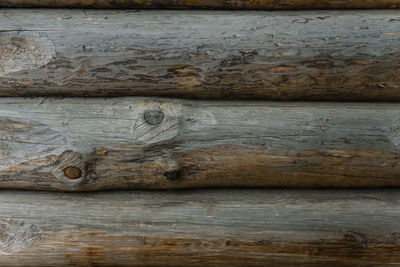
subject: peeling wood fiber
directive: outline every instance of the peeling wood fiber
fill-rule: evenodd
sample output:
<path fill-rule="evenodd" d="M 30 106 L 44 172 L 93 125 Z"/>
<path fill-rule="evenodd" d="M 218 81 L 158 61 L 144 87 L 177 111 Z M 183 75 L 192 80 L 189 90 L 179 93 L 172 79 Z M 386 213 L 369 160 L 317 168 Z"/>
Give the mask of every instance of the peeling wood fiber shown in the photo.
<path fill-rule="evenodd" d="M 119 10 L 1 9 L 0 17 L 0 96 L 43 96 L 52 95 L 75 96 L 153 96 L 212 99 L 322 100 L 347 101 L 400 101 L 400 13 L 394 10 L 270 12 L 266 11 L 223 11 Z"/>
<path fill-rule="evenodd" d="M 0 98 L 0 188 L 76 191 L 87 191 L 117 189 L 163 189 L 209 187 L 387 187 L 400 185 L 400 170 L 399 159 L 400 147 L 399 104 L 360 104 L 296 102 L 259 102 L 195 101 L 168 99 L 123 97 L 125 98 L 67 98 L 63 99 L 45 98 L 24 99 L 20 98 Z"/>
<path fill-rule="evenodd" d="M 184 9 L 256 9 L 274 10 L 297 9 L 376 9 L 380 8 L 391 9 L 398 9 L 400 5 L 400 0 L 327 0 L 323 1 L 307 0 L 218 0 L 220 1 L 212 0 L 1 0 L 0 7 L 49 7 L 68 8 L 72 7 L 79 8 L 161 8 Z"/>
<path fill-rule="evenodd" d="M 119 266 L 166 266 L 210 265 L 249 266 L 396 266 L 400 264 L 400 233 L 399 229 L 400 209 L 400 193 L 398 189 L 377 190 L 248 190 L 220 190 L 140 192 L 136 191 L 124 192 L 78 193 L 73 194 L 20 191 L 2 191 L 0 195 L 0 235 L 11 236 L 14 228 L 21 228 L 21 224 L 32 226 L 24 230 L 35 236 L 40 228 L 40 237 L 21 250 L 0 254 L 0 266 L 113 266 L 117 261 Z M 0 250 L 4 247 L 0 236 Z M 4 228 L 2 222 L 7 222 L 9 226 Z"/>

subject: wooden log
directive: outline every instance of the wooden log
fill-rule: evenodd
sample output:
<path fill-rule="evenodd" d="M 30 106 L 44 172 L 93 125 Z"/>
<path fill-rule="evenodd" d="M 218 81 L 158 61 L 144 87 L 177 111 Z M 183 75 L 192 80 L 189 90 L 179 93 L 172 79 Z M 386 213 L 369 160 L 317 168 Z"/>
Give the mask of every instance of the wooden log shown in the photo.
<path fill-rule="evenodd" d="M 224 186 L 279 187 L 357 187 L 400 186 L 399 148 L 400 144 L 400 104 L 354 104 L 247 102 L 227 102 L 187 101 L 167 99 L 125 98 L 71 98 L 63 99 L 41 98 L 28 99 L 14 98 L 0 98 L 0 188 L 88 191 L 110 189 L 163 189 Z"/>
<path fill-rule="evenodd" d="M 326 100 L 400 101 L 400 13 L 395 10 L 279 12 L 180 11 L 86 10 L 4 9 L 0 14 L 0 96 L 62 95 L 67 96 L 118 96 L 127 95 L 222 99 Z"/>
<path fill-rule="evenodd" d="M 270 10 L 305 9 L 392 9 L 396 9 L 400 7 L 400 0 L 329 0 L 325 1 L 303 0 L 288 0 L 266 1 L 238 0 L 222 0 L 218 1 L 212 0 L 144 0 L 137 0 L 49 0 L 1 0 L 0 7 L 36 7 L 77 8 L 138 8 L 145 9 L 150 8 L 195 9 L 259 9 Z"/>
<path fill-rule="evenodd" d="M 233 266 L 322 266 L 395 266 L 400 264 L 399 248 L 400 190 L 370 191 L 329 190 L 317 191 L 297 190 L 292 191 L 278 190 L 256 190 L 224 190 L 177 192 L 113 192 L 86 194 L 45 193 L 22 191 L 3 191 L 0 195 L 0 265 L 5 266 L 115 266 L 116 262 L 120 266 L 163 266 L 167 265 L 180 266 L 228 265 Z"/>

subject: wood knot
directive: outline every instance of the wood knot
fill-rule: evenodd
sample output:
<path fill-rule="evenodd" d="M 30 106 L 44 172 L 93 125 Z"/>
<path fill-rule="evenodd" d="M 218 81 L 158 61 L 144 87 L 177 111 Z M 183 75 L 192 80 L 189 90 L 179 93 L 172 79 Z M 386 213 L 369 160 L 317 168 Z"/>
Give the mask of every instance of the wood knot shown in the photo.
<path fill-rule="evenodd" d="M 134 122 L 132 132 L 132 137 L 136 143 L 153 144 L 172 139 L 178 135 L 183 105 L 174 103 L 158 102 L 149 101 L 145 103 L 144 107 L 137 105 L 136 110 L 132 113 Z"/>
<path fill-rule="evenodd" d="M 183 173 L 183 169 L 181 168 L 179 169 L 173 170 L 164 172 L 163 175 L 164 178 L 169 181 L 174 181 L 178 180 L 182 177 Z"/>
<path fill-rule="evenodd" d="M 78 167 L 74 166 L 70 166 L 64 169 L 64 175 L 70 179 L 77 179 L 82 177 L 82 170 Z"/>
<path fill-rule="evenodd" d="M 144 113 L 144 118 L 146 122 L 152 125 L 157 125 L 161 123 L 164 119 L 165 115 L 162 111 L 158 110 L 149 110 Z"/>
<path fill-rule="evenodd" d="M 96 174 L 94 170 L 94 167 L 96 163 L 96 158 L 94 158 L 89 155 L 85 156 L 78 152 L 74 152 L 70 150 L 66 150 L 68 151 L 63 152 L 54 163 L 48 166 L 56 179 L 67 185 L 75 187 L 79 187 L 87 183 L 96 179 Z"/>

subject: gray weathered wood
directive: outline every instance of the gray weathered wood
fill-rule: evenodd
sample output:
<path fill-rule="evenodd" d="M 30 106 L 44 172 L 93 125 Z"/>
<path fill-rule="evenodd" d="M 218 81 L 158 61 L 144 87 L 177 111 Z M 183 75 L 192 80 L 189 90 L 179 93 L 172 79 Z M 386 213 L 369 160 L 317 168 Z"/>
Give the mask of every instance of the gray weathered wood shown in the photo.
<path fill-rule="evenodd" d="M 156 189 L 219 186 L 297 186 L 337 186 L 341 187 L 400 186 L 399 154 L 400 150 L 400 104 L 315 103 L 196 101 L 169 99 L 127 98 L 67 98 L 63 99 L 43 98 L 24 99 L 20 98 L 0 98 L 0 188 L 67 190 L 73 191 L 111 189 Z"/>
<path fill-rule="evenodd" d="M 212 190 L 168 192 L 113 192 L 68 194 L 19 191 L 2 191 L 0 195 L 0 266 L 49 266 L 84 265 L 88 266 L 143 265 L 147 266 L 160 265 L 186 266 L 190 264 L 198 266 L 211 265 L 247 266 L 251 265 L 286 266 L 398 266 L 400 262 L 400 190 L 348 191 L 335 190 L 313 191 L 257 190 Z"/>
<path fill-rule="evenodd" d="M 86 10 L 1 9 L 0 16 L 0 96 L 60 95 L 81 96 L 116 96 L 127 95 L 225 99 L 338 100 L 371 100 L 391 101 L 400 100 L 400 29 L 400 12 L 393 10 L 354 11 L 259 12 L 189 11 Z"/>

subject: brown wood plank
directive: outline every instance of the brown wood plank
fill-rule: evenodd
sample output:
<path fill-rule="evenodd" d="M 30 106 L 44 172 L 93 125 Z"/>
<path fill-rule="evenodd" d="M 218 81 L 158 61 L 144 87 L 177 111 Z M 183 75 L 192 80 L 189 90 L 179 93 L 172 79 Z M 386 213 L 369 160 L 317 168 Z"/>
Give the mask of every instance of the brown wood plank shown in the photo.
<path fill-rule="evenodd" d="M 199 191 L 163 192 L 108 192 L 84 194 L 80 193 L 70 194 L 21 191 L 2 191 L 0 195 L 0 262 L 1 266 L 109 266 L 117 264 L 121 266 L 186 266 L 190 265 L 201 266 L 207 265 L 252 266 L 396 266 L 400 264 L 399 246 L 400 192 L 396 190 L 342 190 L 291 190 L 203 190 Z"/>

